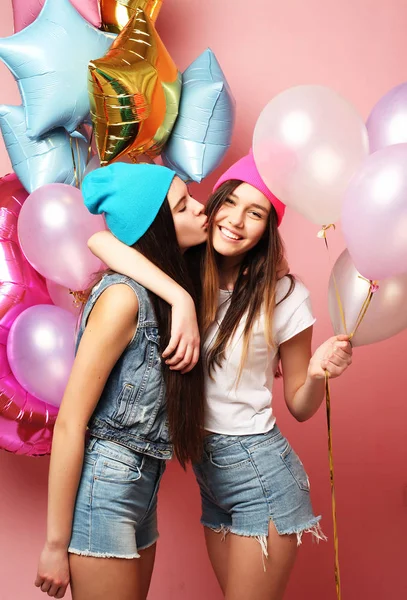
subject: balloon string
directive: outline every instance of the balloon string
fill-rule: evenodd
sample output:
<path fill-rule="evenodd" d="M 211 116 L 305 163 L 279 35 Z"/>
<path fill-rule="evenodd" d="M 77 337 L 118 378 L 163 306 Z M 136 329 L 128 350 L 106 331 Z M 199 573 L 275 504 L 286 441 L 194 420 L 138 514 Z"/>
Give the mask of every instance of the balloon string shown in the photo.
<path fill-rule="evenodd" d="M 359 275 L 359 278 L 369 283 L 369 289 L 366 297 L 363 303 L 357 318 L 355 326 L 353 331 L 350 335 L 350 339 L 352 339 L 362 322 L 365 316 L 371 302 L 375 293 L 379 289 L 378 282 L 376 281 L 369 280 Z"/>
<path fill-rule="evenodd" d="M 331 488 L 331 501 L 333 524 L 334 552 L 334 569 L 337 600 L 341 600 L 340 568 L 339 559 L 339 548 L 336 506 L 333 455 L 332 444 L 331 413 L 331 401 L 329 381 L 329 373 L 325 370 L 325 385 L 326 405 L 328 440 L 328 450 Z M 349 335 L 349 341 L 352 339 L 363 320 L 374 294 L 378 289 L 378 285 L 376 281 L 372 281 L 359 276 L 362 279 L 369 283 L 369 290 L 358 315 L 354 329 Z M 333 268 L 332 268 L 331 268 L 336 297 L 345 334 L 348 335 L 346 325 L 345 314 Z M 332 267 L 332 263 L 330 253 L 326 232 L 331 226 L 334 230 L 336 226 L 332 224 L 327 226 L 323 226 L 322 230 L 318 233 L 318 237 L 324 239 L 330 265 Z"/>
<path fill-rule="evenodd" d="M 328 450 L 330 477 L 331 493 L 331 504 L 333 524 L 334 561 L 334 572 L 337 600 L 341 600 L 340 570 L 339 557 L 339 546 L 336 507 L 335 485 L 334 476 L 334 469 L 332 443 L 331 416 L 331 404 L 329 380 L 329 373 L 325 370 L 325 385 L 326 407 L 327 422 L 328 444 Z M 342 302 L 340 297 L 339 290 L 334 273 L 333 275 L 335 293 L 339 309 L 344 330 L 347 335 L 345 315 Z M 331 228 L 335 229 L 335 225 L 331 224 L 323 227 L 322 230 L 318 233 L 318 237 L 324 239 L 325 245 L 327 250 L 330 267 L 332 267 L 332 262 L 327 238 L 326 231 Z"/>
<path fill-rule="evenodd" d="M 77 171 L 75 158 L 72 141 L 72 137 L 70 136 L 69 135 L 72 160 L 74 173 L 75 183 L 75 187 L 79 188 L 78 175 Z"/>
<path fill-rule="evenodd" d="M 341 600 L 340 568 L 339 561 L 339 553 L 338 532 L 337 525 L 336 504 L 333 457 L 332 444 L 331 415 L 331 405 L 329 379 L 329 373 L 325 370 L 325 383 L 326 405 L 328 439 L 328 450 L 330 474 L 331 494 L 331 500 L 333 524 L 334 554 L 335 583 L 336 587 L 337 600 Z"/>
<path fill-rule="evenodd" d="M 76 150 L 76 154 L 78 161 L 78 178 L 80 186 L 82 184 L 83 174 L 81 162 L 81 158 L 79 146 L 79 139 L 77 138 L 75 138 Z"/>
<path fill-rule="evenodd" d="M 323 227 L 322 226 L 322 230 L 317 233 L 318 237 L 324 239 L 325 244 L 328 254 L 328 259 L 332 274 L 334 285 L 335 290 L 335 294 L 338 306 L 343 327 L 345 334 L 348 335 L 345 314 L 338 287 L 336 279 L 335 274 L 332 268 L 332 262 L 326 231 L 331 228 L 336 229 L 335 224 L 331 224 Z"/>
<path fill-rule="evenodd" d="M 92 124 L 91 133 L 89 139 L 87 157 L 86 164 L 88 164 L 90 160 L 91 156 L 92 145 L 94 133 L 94 127 Z"/>

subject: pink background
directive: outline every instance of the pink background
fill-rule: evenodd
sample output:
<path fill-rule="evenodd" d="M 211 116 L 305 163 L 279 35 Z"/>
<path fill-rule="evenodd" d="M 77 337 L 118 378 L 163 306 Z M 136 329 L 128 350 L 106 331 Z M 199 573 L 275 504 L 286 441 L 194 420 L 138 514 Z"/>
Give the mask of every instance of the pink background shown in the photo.
<path fill-rule="evenodd" d="M 237 101 L 237 126 L 232 147 L 225 161 L 225 167 L 248 150 L 255 121 L 261 109 L 273 95 L 294 84 L 316 83 L 333 87 L 355 104 L 365 118 L 376 101 L 393 86 L 406 80 L 407 40 L 405 31 L 407 5 L 399 0 L 306 0 L 259 0 L 247 3 L 242 0 L 166 0 L 157 24 L 168 49 L 182 70 L 208 45 L 215 52 L 229 80 Z M 396 600 L 407 597 L 405 570 L 407 519 L 406 355 L 407 331 L 392 340 L 356 350 L 353 368 L 332 386 L 333 423 L 343 600 Z M 29 459 L 0 452 L 0 600 L 34 600 L 42 595 L 32 585 L 45 530 L 47 459 Z M 150 596 L 150 600 L 220 600 L 221 595 L 206 557 L 199 520 L 199 498 L 192 474 L 185 475 L 175 463 L 169 467 L 160 492 L 160 526 L 162 534 Z M 305 538 L 286 599 L 335 600 L 325 416 L 323 408 L 311 422 L 299 425 L 287 413 L 278 387 L 275 403 L 280 425 L 300 455 L 311 477 L 314 509 L 324 516 L 323 526 L 330 539 L 327 544 L 315 545 Z M 299 273 L 311 290 L 316 316 L 315 344 L 332 334 L 327 313 L 328 258 L 322 241 L 316 239 L 316 228 L 289 211 L 283 227 L 292 272 Z M 0 64 L 1 103 L 18 103 L 18 95 L 10 73 Z M 12 34 L 11 0 L 1 0 L 0 35 Z M 344 244 L 339 231 L 330 234 L 332 258 L 336 258 Z M 0 149 L 0 176 L 11 170 L 3 145 Z M 194 193 L 203 199 L 209 186 L 206 182 Z"/>

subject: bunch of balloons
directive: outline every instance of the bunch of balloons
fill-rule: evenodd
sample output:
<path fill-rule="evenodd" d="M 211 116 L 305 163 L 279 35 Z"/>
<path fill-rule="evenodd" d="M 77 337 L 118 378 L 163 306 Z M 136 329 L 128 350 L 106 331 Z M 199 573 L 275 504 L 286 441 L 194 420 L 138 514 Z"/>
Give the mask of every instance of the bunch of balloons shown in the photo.
<path fill-rule="evenodd" d="M 262 112 L 256 124 L 253 139 L 253 151 L 256 164 L 262 177 L 273 193 L 284 203 L 323 228 L 321 232 L 324 237 L 326 229 L 340 219 L 347 247 L 333 267 L 329 285 L 329 310 L 335 332 L 352 334 L 353 345 L 370 344 L 387 338 L 407 328 L 407 167 L 407 83 L 398 86 L 383 97 L 372 110 L 366 125 L 351 104 L 331 89 L 314 85 L 294 87 L 283 92 L 271 100 Z"/>
<path fill-rule="evenodd" d="M 0 40 L 0 57 L 15 76 L 21 96 L 21 106 L 0 105 L 0 127 L 15 174 L 0 178 L 0 448 L 27 455 L 40 455 L 50 453 L 53 426 L 74 359 L 76 323 L 89 286 L 104 266 L 88 249 L 87 241 L 92 234 L 105 228 L 104 217 L 92 215 L 85 208 L 80 190 L 81 182 L 87 172 L 116 160 L 129 162 L 152 161 L 159 155 L 186 181 L 200 181 L 219 165 L 230 145 L 235 115 L 234 99 L 218 61 L 211 50 L 205 50 L 182 76 L 158 34 L 155 25 L 163 0 L 13 0 L 15 35 Z"/>

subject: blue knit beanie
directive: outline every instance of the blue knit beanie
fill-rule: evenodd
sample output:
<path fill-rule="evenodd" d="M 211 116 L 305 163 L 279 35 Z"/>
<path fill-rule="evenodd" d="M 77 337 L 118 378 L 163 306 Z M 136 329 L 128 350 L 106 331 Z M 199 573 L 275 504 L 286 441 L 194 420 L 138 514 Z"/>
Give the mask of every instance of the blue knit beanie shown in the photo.
<path fill-rule="evenodd" d="M 130 246 L 137 242 L 144 234 L 152 224 L 164 201 L 176 173 L 168 168 L 151 164 L 130 164 L 117 162 L 101 168 L 96 169 L 85 176 L 81 187 L 85 205 L 92 214 L 104 214 L 109 229 L 119 240 Z"/>

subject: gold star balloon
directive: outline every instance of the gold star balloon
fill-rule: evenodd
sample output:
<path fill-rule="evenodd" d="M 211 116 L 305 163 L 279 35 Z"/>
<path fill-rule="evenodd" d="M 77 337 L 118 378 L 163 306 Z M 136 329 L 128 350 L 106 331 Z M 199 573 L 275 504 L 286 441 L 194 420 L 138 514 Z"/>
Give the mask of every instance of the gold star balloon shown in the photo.
<path fill-rule="evenodd" d="M 100 5 L 102 24 L 103 29 L 110 32 L 117 33 L 121 31 L 132 17 L 136 14 L 138 10 L 142 10 L 150 19 L 154 24 L 156 20 L 162 4 L 162 0 L 101 0 Z"/>
<path fill-rule="evenodd" d="M 92 119 L 101 166 L 105 165 L 118 157 L 128 153 L 133 157 L 144 153 L 151 157 L 160 154 L 170 134 L 177 117 L 181 90 L 181 76 L 155 29 L 150 19 L 142 10 L 138 10 L 115 40 L 111 48 L 103 58 L 89 62 L 88 86 Z"/>

